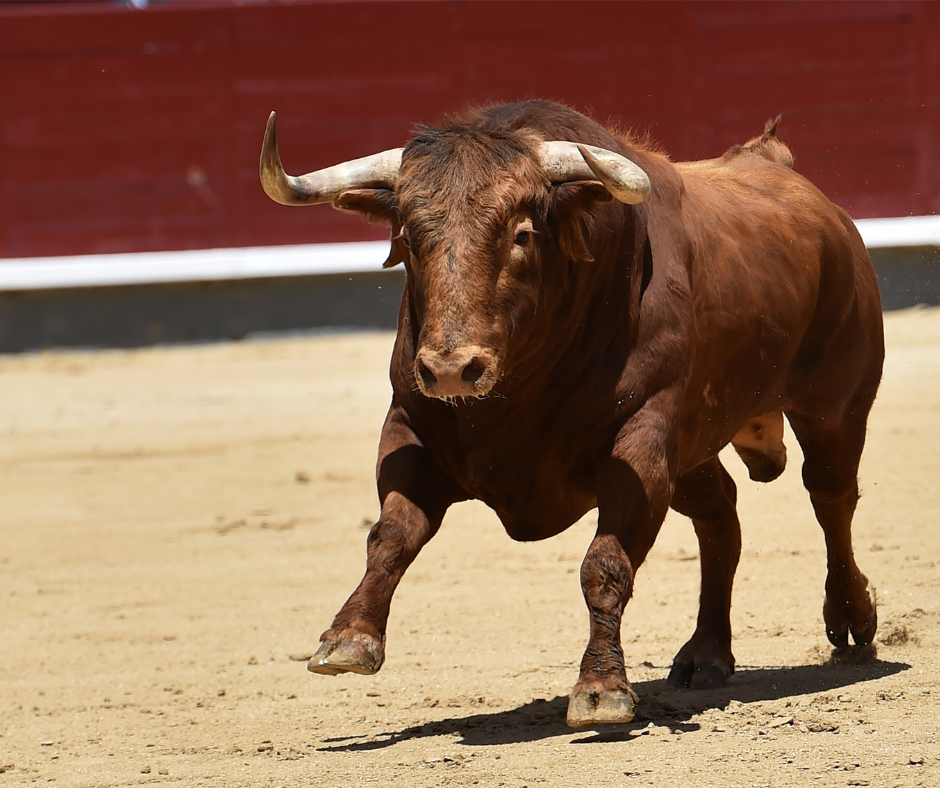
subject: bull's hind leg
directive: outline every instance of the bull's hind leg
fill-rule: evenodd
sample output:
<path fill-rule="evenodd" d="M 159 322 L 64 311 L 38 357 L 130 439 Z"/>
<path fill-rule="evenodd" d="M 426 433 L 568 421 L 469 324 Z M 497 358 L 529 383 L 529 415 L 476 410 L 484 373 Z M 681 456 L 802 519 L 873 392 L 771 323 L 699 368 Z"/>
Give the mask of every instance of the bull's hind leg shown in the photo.
<path fill-rule="evenodd" d="M 671 506 L 677 511 L 691 518 L 699 541 L 701 572 L 700 604 L 696 629 L 690 640 L 681 648 L 674 659 L 667 681 L 674 686 L 712 687 L 720 685 L 733 673 L 735 663 L 731 648 L 730 610 L 733 580 L 741 552 L 741 532 L 736 510 L 736 486 L 727 472 L 716 457 L 679 477 Z"/>
<path fill-rule="evenodd" d="M 857 478 L 859 463 L 864 443 L 868 408 L 852 412 L 840 419 L 811 417 L 793 413 L 786 414 L 804 453 L 803 480 L 825 537 L 828 567 L 823 614 L 829 641 L 838 648 L 848 647 L 850 631 L 856 645 L 863 646 L 872 643 L 877 627 L 875 596 L 866 577 L 857 566 L 853 552 L 851 530 L 853 516 L 859 496 Z"/>

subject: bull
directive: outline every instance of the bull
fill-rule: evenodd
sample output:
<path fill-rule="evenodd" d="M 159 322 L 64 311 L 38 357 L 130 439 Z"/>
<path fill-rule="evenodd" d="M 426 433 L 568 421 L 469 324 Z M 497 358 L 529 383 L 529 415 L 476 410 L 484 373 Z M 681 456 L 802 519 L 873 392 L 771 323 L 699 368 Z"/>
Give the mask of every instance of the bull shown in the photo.
<path fill-rule="evenodd" d="M 420 127 L 406 146 L 298 177 L 286 175 L 277 148 L 274 112 L 269 118 L 261 158 L 261 179 L 268 196 L 288 206 L 325 203 L 391 226 L 390 266 L 404 264 L 407 274 L 390 368 L 393 395 L 378 448 L 377 483 L 382 513 L 368 535 L 365 576 L 323 634 L 308 669 L 319 674 L 374 674 L 383 665 L 390 601 L 404 573 L 456 502 L 476 498 L 491 506 L 513 540 L 540 540 L 558 534 L 596 506 L 598 527 L 581 566 L 580 581 L 590 620 L 589 640 L 569 700 L 567 720 L 572 727 L 632 721 L 637 700 L 627 677 L 620 637 L 622 614 L 669 507 L 691 518 L 700 547 L 701 591 L 696 627 L 673 661 L 667 680 L 680 687 L 720 686 L 734 671 L 730 614 L 732 584 L 742 545 L 734 482 L 717 456 L 731 442 L 756 480 L 768 483 L 785 468 L 784 414 L 804 453 L 802 477 L 824 535 L 829 558 L 823 614 L 828 639 L 838 648 L 871 644 L 877 627 L 875 596 L 853 556 L 851 532 L 867 418 L 880 381 L 884 354 L 882 314 L 876 278 L 865 247 L 850 217 L 792 169 L 792 156 L 770 121 L 761 135 L 711 160 L 677 163 L 638 140 L 619 136 L 570 108 L 541 100 L 467 111 L 434 127 Z"/>

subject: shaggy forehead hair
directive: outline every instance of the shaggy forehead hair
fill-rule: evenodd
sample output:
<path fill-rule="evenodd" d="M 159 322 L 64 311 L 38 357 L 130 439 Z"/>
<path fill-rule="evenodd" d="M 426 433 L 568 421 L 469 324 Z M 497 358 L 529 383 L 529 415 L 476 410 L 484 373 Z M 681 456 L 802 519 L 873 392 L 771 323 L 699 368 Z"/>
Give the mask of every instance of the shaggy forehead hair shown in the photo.
<path fill-rule="evenodd" d="M 538 210 L 538 202 L 544 200 L 549 182 L 534 159 L 532 148 L 540 139 L 531 132 L 513 130 L 491 119 L 474 118 L 470 121 L 458 118 L 445 121 L 440 128 L 422 126 L 405 148 L 398 194 L 403 215 L 415 240 L 432 246 L 457 220 L 461 232 L 470 232 L 475 236 L 488 233 L 486 228 L 508 221 L 512 211 L 524 204 Z"/>

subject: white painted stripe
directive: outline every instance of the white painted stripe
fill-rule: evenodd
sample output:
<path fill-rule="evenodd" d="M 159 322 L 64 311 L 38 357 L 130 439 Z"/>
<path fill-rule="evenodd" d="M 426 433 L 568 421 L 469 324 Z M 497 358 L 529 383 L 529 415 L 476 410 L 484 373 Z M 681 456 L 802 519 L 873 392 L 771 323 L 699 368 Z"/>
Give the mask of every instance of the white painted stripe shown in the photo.
<path fill-rule="evenodd" d="M 380 271 L 388 252 L 388 241 L 341 243 L 123 254 L 25 258 L 0 260 L 0 291 L 204 281 L 328 274 L 349 274 Z M 856 224 L 867 247 L 874 248 L 925 246 L 940 246 L 940 215 L 858 220 Z"/>
<path fill-rule="evenodd" d="M 341 243 L 143 253 L 11 259 L 0 260 L 0 290 L 17 290 L 243 279 L 287 276 L 379 272 L 388 254 L 388 241 Z"/>
<path fill-rule="evenodd" d="M 940 216 L 911 216 L 896 218 L 881 218 L 856 220 L 856 224 L 867 248 L 896 248 L 926 246 L 940 246 Z"/>

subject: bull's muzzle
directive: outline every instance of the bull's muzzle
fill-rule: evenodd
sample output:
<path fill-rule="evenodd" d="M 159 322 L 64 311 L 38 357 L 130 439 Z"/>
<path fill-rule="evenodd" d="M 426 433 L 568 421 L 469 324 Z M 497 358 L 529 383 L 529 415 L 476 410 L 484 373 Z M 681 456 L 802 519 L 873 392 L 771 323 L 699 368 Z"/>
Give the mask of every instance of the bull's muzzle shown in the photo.
<path fill-rule="evenodd" d="M 485 396 L 491 390 L 497 379 L 496 356 L 492 350 L 478 346 L 468 346 L 447 353 L 425 348 L 417 353 L 415 364 L 415 376 L 420 390 L 425 396 L 443 399 L 477 397 Z"/>

